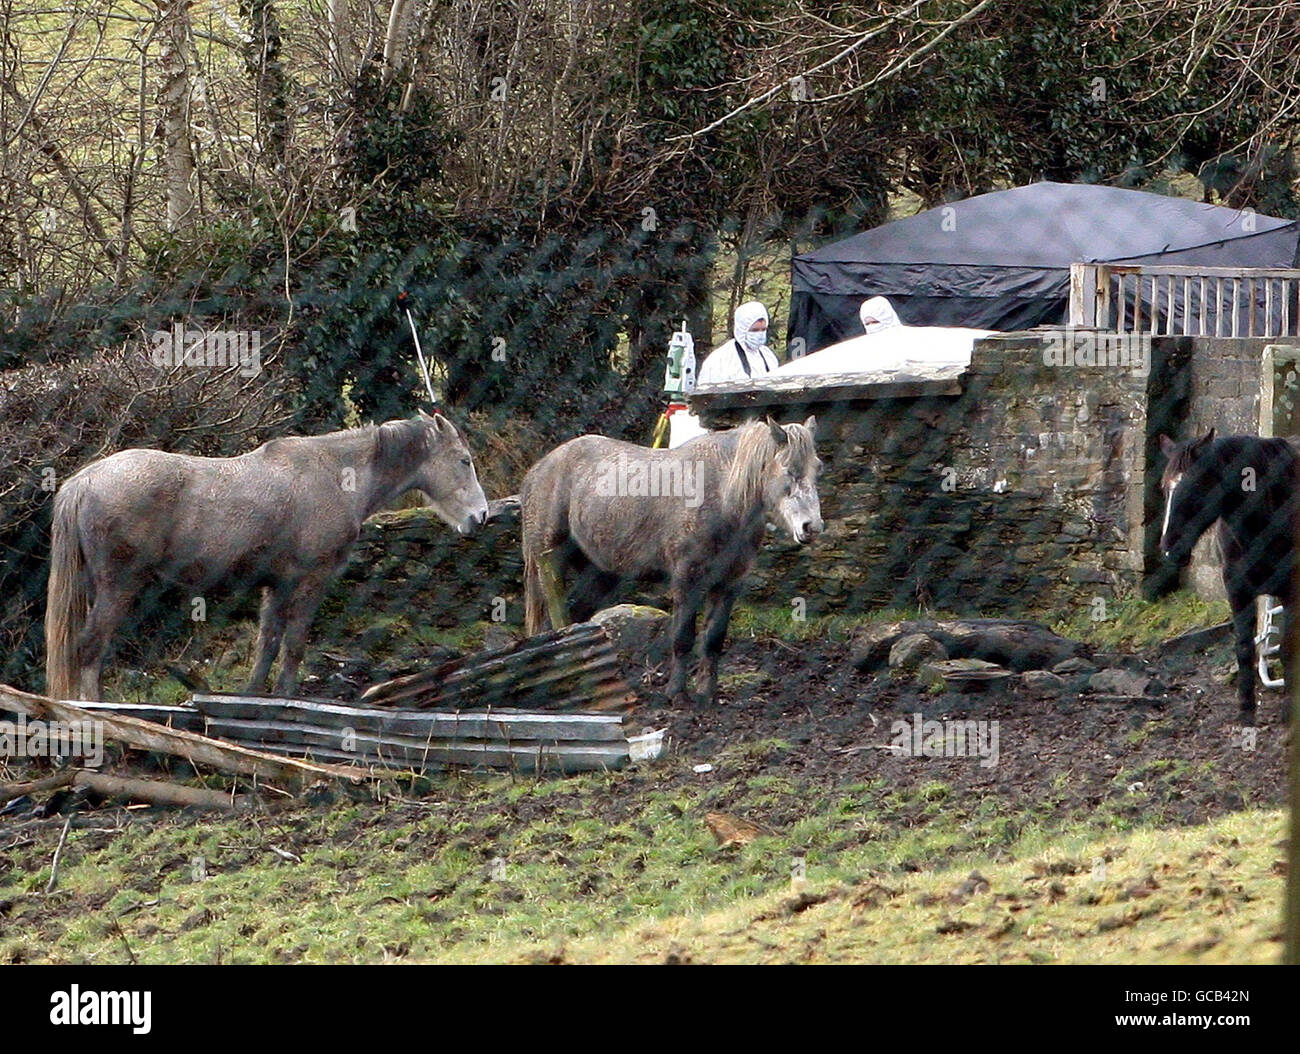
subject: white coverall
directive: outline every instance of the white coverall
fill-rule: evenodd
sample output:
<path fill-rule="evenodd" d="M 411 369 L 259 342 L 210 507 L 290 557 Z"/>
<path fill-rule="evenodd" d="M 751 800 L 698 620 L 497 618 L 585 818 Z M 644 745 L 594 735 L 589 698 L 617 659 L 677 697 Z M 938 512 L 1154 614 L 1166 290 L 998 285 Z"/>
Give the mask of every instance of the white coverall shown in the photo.
<path fill-rule="evenodd" d="M 763 304 L 756 300 L 740 305 L 736 310 L 733 321 L 733 337 L 710 353 L 698 369 L 696 377 L 696 384 L 712 384 L 743 380 L 747 377 L 764 375 L 779 366 L 777 358 L 766 345 L 767 329 L 753 330 L 754 324 L 760 320 L 768 322 L 768 313 Z M 697 416 L 682 410 L 672 414 L 669 419 L 670 429 L 669 447 L 674 448 L 705 432 Z"/>

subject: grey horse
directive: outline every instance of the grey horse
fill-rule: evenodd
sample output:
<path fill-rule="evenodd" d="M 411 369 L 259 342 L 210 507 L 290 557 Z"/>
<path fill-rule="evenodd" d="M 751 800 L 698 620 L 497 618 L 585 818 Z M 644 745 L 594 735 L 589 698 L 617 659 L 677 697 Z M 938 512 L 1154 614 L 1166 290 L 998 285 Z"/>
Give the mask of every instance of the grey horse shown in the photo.
<path fill-rule="evenodd" d="M 86 465 L 62 485 L 54 499 L 51 567 L 45 625 L 47 694 L 56 698 L 98 700 L 101 695 L 101 670 L 108 644 L 144 585 L 158 580 L 179 585 L 199 596 L 211 590 L 263 589 L 256 649 L 248 691 L 261 692 L 283 643 L 284 655 L 274 689 L 279 696 L 293 693 L 309 627 L 331 579 L 341 570 L 366 518 L 407 491 L 421 489 L 441 519 L 465 535 L 487 520 L 487 504 L 468 449 L 457 428 L 441 414 L 316 436 L 278 438 L 235 458 L 206 458 L 146 449 L 128 449 Z"/>
<path fill-rule="evenodd" d="M 689 705 L 686 667 L 695 644 L 697 615 L 705 609 L 704 637 L 697 687 L 705 704 L 717 701 L 717 666 L 733 606 L 762 541 L 767 522 L 785 526 L 796 543 L 804 544 L 823 529 L 816 481 L 822 465 L 814 447 L 815 417 L 802 424 L 777 425 L 767 420 L 701 436 L 675 449 L 659 451 L 595 435 L 580 436 L 553 450 L 527 472 L 521 490 L 526 632 L 533 634 L 544 628 L 545 610 L 540 573 L 541 561 L 550 561 L 558 574 L 578 573 L 572 615 L 582 621 L 612 598 L 621 580 L 667 581 L 672 596 L 672 667 L 666 691 L 675 705 Z"/>

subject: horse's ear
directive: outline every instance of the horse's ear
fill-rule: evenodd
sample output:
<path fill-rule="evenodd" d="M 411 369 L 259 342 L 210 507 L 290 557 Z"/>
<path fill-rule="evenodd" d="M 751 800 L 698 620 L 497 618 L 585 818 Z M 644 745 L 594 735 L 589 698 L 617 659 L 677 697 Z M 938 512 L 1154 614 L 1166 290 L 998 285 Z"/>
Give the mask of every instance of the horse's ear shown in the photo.
<path fill-rule="evenodd" d="M 809 431 L 810 435 L 815 435 L 816 425 L 817 424 L 815 416 L 810 415 L 804 422 L 804 427 Z"/>
<path fill-rule="evenodd" d="M 1197 455 L 1210 443 L 1214 440 L 1216 431 L 1213 427 L 1208 430 L 1206 434 L 1195 441 L 1190 447 L 1189 452 L 1193 455 Z"/>
<path fill-rule="evenodd" d="M 1161 451 L 1167 457 L 1171 457 L 1177 445 L 1175 442 L 1163 433 L 1158 436 Z"/>
<path fill-rule="evenodd" d="M 789 437 L 784 428 L 776 423 L 769 417 L 765 420 L 769 427 L 771 436 L 773 441 L 777 446 L 781 446 L 789 442 Z"/>

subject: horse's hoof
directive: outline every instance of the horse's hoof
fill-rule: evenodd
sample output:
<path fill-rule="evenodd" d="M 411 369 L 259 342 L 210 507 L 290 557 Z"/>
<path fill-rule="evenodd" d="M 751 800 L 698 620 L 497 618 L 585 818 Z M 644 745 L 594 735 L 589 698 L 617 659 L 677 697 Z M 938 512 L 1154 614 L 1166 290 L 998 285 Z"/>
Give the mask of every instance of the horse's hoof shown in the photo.
<path fill-rule="evenodd" d="M 690 710 L 694 708 L 695 702 L 692 696 L 688 693 L 684 691 L 669 694 L 669 704 L 671 708 L 676 709 Z"/>
<path fill-rule="evenodd" d="M 1255 710 L 1242 710 L 1239 714 L 1239 720 L 1241 725 L 1247 727 L 1253 727 L 1256 723 L 1256 714 Z"/>

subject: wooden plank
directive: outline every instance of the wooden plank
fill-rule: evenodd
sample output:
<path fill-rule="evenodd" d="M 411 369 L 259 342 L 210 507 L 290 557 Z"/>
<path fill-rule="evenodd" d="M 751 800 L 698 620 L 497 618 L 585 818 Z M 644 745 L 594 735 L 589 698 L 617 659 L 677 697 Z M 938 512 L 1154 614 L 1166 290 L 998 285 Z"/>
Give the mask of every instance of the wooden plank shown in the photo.
<path fill-rule="evenodd" d="M 432 682 L 448 685 L 504 670 L 525 668 L 528 662 L 544 665 L 558 660 L 569 653 L 608 643 L 603 627 L 593 623 L 581 623 L 567 628 L 538 635 L 505 648 L 447 662 L 428 670 L 406 675 L 368 687 L 360 696 L 361 702 L 371 702 L 391 695 L 408 686 Z"/>
<path fill-rule="evenodd" d="M 70 702 L 53 700 L 0 684 L 0 707 L 37 719 L 53 719 L 65 722 L 100 722 L 106 738 L 137 748 L 183 758 L 196 766 L 206 765 L 219 770 L 290 782 L 326 778 L 365 780 L 388 775 L 348 766 L 318 765 L 276 756 L 221 742 L 196 733 L 164 726 L 138 718 L 104 711 L 90 711 Z"/>
<path fill-rule="evenodd" d="M 622 715 L 598 714 L 543 714 L 509 709 L 453 712 L 371 709 L 338 704 L 325 704 L 286 698 L 267 701 L 230 694 L 197 694 L 192 697 L 197 712 L 209 718 L 296 722 L 305 726 L 339 729 L 346 728 L 383 735 L 405 735 L 443 739 L 486 739 L 584 741 L 617 741 L 625 739 Z"/>
<path fill-rule="evenodd" d="M 473 657 L 372 686 L 361 694 L 360 702 L 372 706 L 407 705 L 422 708 L 477 709 L 489 704 L 527 708 L 555 706 L 557 696 L 577 696 L 576 705 L 585 705 L 580 692 L 592 693 L 591 703 L 605 702 L 612 693 L 629 691 L 624 683 L 611 681 L 618 668 L 618 657 L 602 626 L 588 622 L 525 641 L 498 652 Z"/>
<path fill-rule="evenodd" d="M 699 386 L 687 399 L 692 408 L 741 408 L 757 405 L 800 405 L 833 402 L 960 395 L 963 391 L 960 377 L 965 371 L 965 367 L 953 366 L 934 371 L 938 376 L 927 377 L 902 373 L 892 376 L 885 373 L 868 374 L 804 375 Z"/>
<path fill-rule="evenodd" d="M 75 704 L 92 713 L 105 712 L 138 718 L 169 727 L 173 727 L 201 733 L 203 729 L 203 717 L 193 707 L 141 704 L 133 704 L 96 701 L 81 701 Z"/>
<path fill-rule="evenodd" d="M 1092 313 L 1088 311 L 1085 301 L 1086 273 L 1089 269 L 1089 265 L 1082 263 L 1072 263 L 1070 267 L 1069 282 L 1069 325 L 1074 327 L 1095 326 L 1095 302 Z"/>
<path fill-rule="evenodd" d="M 570 772 L 620 768 L 628 762 L 631 751 L 625 739 L 618 743 L 569 743 L 425 740 L 419 738 L 358 733 L 345 743 L 338 733 L 296 723 L 269 721 L 263 722 L 210 719 L 209 726 L 213 733 L 235 741 L 278 750 L 323 751 L 336 758 L 352 757 L 358 764 L 375 759 L 389 765 L 398 761 L 421 771 L 431 764 L 442 767 L 458 766 Z M 346 746 L 355 746 L 355 751 L 347 751 Z"/>
<path fill-rule="evenodd" d="M 377 695 L 363 695 L 361 701 L 374 706 L 397 706 L 469 710 L 501 706 L 522 709 L 553 705 L 551 700 L 558 695 L 571 695 L 584 689 L 594 691 L 618 671 L 618 656 L 612 652 L 583 660 L 571 666 L 518 675 L 514 672 L 490 674 L 472 681 L 464 681 L 448 686 L 435 681 L 415 683 Z"/>
<path fill-rule="evenodd" d="M 487 706 L 527 709 L 534 707 L 553 708 L 559 698 L 575 699 L 580 706 L 584 691 L 594 695 L 616 675 L 619 668 L 618 655 L 611 653 L 584 662 L 572 668 L 544 671 L 530 677 L 508 678 L 498 675 L 486 683 L 461 684 L 447 692 L 437 685 L 410 687 L 402 693 L 375 701 L 387 705 L 398 703 L 423 709 L 478 709 Z"/>

